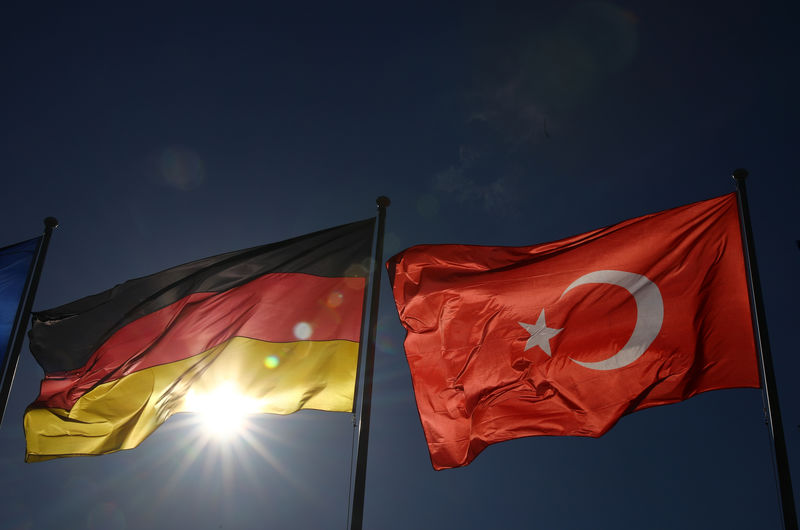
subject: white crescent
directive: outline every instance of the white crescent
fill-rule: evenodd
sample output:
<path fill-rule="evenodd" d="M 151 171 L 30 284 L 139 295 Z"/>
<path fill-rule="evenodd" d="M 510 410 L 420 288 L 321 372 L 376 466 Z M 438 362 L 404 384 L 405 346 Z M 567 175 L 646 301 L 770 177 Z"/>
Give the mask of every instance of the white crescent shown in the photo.
<path fill-rule="evenodd" d="M 657 286 L 645 276 L 624 271 L 606 270 L 592 272 L 580 277 L 567 287 L 562 296 L 575 287 L 587 284 L 607 284 L 619 286 L 627 290 L 634 298 L 637 310 L 637 320 L 632 334 L 627 343 L 618 352 L 604 360 L 595 362 L 584 362 L 569 358 L 574 362 L 584 367 L 595 370 L 614 370 L 625 366 L 637 360 L 647 349 L 659 333 L 663 322 L 664 311 L 662 296 Z"/>

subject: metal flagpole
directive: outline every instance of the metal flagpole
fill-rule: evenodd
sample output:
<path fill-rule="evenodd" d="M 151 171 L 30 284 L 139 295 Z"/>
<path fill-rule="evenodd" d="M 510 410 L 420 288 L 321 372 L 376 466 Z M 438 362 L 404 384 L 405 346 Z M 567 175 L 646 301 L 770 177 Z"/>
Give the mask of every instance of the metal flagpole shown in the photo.
<path fill-rule="evenodd" d="M 763 304 L 761 287 L 751 227 L 745 180 L 749 173 L 744 169 L 737 169 L 731 174 L 736 184 L 746 263 L 749 279 L 749 287 L 752 305 L 752 318 L 761 362 L 763 387 L 767 403 L 767 411 L 771 434 L 774 446 L 783 518 L 784 530 L 798 530 L 798 525 L 784 432 L 780 411 L 774 371 Z"/>
<path fill-rule="evenodd" d="M 374 358 L 380 288 L 380 281 L 382 270 L 382 263 L 383 241 L 386 209 L 390 204 L 389 197 L 381 196 L 375 200 L 378 207 L 378 225 L 372 273 L 368 336 L 366 344 L 363 381 L 362 386 L 360 415 L 358 425 L 358 435 L 355 477 L 350 530 L 361 530 L 363 519 L 363 509 L 364 503 L 371 403 L 372 383 L 374 367 Z"/>
<path fill-rule="evenodd" d="M 7 404 L 15 375 L 25 331 L 27 330 L 27 320 L 30 313 L 37 289 L 45 257 L 53 229 L 59 225 L 55 217 L 48 217 L 44 219 L 45 230 L 36 252 L 35 259 L 24 289 L 24 302 L 19 309 L 12 329 L 16 329 L 7 357 L 5 370 L 0 391 L 0 426 L 4 417 Z"/>

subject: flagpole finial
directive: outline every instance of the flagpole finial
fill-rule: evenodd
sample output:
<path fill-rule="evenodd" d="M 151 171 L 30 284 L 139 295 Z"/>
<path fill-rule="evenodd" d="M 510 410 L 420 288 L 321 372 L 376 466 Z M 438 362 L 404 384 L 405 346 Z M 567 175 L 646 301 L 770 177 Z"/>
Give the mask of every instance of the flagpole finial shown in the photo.
<path fill-rule="evenodd" d="M 377 203 L 378 207 L 384 208 L 388 207 L 391 203 L 390 199 L 388 197 L 384 196 L 378 196 L 376 200 L 376 205 Z"/>
<path fill-rule="evenodd" d="M 46 228 L 51 229 L 57 228 L 59 224 L 57 219 L 54 217 L 48 216 L 43 221 Z"/>
<path fill-rule="evenodd" d="M 735 169 L 732 173 L 732 178 L 736 181 L 744 181 L 750 173 L 745 169 L 743 168 L 737 168 L 739 169 Z"/>

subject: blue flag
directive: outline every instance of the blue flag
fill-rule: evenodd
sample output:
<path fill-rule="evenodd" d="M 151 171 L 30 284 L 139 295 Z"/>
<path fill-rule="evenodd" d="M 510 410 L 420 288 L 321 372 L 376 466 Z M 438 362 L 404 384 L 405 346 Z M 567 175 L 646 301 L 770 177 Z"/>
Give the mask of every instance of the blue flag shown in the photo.
<path fill-rule="evenodd" d="M 35 257 L 36 252 L 41 236 L 9 246 L 0 249 L 0 370 L 5 364 L 15 319 L 30 269 Z"/>

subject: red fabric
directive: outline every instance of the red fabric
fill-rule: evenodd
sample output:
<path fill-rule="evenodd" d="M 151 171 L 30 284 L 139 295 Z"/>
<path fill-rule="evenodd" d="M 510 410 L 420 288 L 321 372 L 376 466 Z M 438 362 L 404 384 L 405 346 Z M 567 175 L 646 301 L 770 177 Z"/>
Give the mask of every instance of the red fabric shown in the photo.
<path fill-rule="evenodd" d="M 435 469 L 465 466 L 489 444 L 520 437 L 542 435 L 600 436 L 609 430 L 622 415 L 649 407 L 681 401 L 703 391 L 735 387 L 759 387 L 759 379 L 735 193 L 643 217 L 551 243 L 525 247 L 496 247 L 453 245 L 423 245 L 409 248 L 386 262 L 400 319 L 407 330 L 405 345 L 420 416 Z"/>
<path fill-rule="evenodd" d="M 40 395 L 32 406 L 71 409 L 79 398 L 99 384 L 106 383 L 144 369 L 192 357 L 237 336 L 269 342 L 292 342 L 302 340 L 347 340 L 358 343 L 361 324 L 365 278 L 331 278 L 299 273 L 270 273 L 239 286 L 220 292 L 193 293 L 167 306 L 131 322 L 114 333 L 91 357 L 84 367 L 68 372 L 46 374 L 41 384 Z M 295 327 L 299 322 L 308 324 L 308 336 L 297 336 Z"/>

